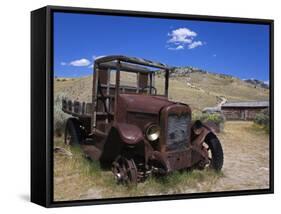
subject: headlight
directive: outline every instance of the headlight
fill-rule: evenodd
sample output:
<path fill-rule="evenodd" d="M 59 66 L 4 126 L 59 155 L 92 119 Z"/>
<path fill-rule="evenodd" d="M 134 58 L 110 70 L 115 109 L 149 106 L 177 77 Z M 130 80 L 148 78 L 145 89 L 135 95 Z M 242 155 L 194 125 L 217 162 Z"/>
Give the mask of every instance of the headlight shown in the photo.
<path fill-rule="evenodd" d="M 151 124 L 151 126 L 150 124 L 146 130 L 146 136 L 149 141 L 154 141 L 158 139 L 160 135 L 160 128 L 159 126 L 155 124 Z"/>

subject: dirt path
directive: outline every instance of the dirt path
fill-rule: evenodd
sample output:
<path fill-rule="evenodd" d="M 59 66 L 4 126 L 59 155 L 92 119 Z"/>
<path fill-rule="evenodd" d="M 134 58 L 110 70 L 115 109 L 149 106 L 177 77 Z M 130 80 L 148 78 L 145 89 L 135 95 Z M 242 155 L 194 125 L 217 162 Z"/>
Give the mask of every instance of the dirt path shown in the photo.
<path fill-rule="evenodd" d="M 124 186 L 116 184 L 110 171 L 102 171 L 96 163 L 85 160 L 80 151 L 74 150 L 72 158 L 55 154 L 54 167 L 54 196 L 55 200 L 67 200 L 88 199 L 118 197 L 139 196 L 186 193 L 224 191 L 269 188 L 269 135 L 253 127 L 253 122 L 241 122 L 235 121 L 225 123 L 224 132 L 218 136 L 222 143 L 224 154 L 224 165 L 221 175 L 209 170 L 200 171 L 196 170 L 189 173 L 174 173 L 165 180 L 161 180 L 152 178 L 143 183 L 139 183 L 137 187 L 128 189 Z M 70 149 L 64 146 L 61 140 L 55 140 L 55 144 Z"/>
<path fill-rule="evenodd" d="M 222 177 L 212 189 L 213 191 L 232 190 L 254 189 L 263 188 L 269 188 L 269 136 L 254 129 L 251 122 L 237 122 L 230 122 L 226 123 L 224 133 L 219 136 L 223 144 L 225 160 L 223 170 L 224 177 Z"/>

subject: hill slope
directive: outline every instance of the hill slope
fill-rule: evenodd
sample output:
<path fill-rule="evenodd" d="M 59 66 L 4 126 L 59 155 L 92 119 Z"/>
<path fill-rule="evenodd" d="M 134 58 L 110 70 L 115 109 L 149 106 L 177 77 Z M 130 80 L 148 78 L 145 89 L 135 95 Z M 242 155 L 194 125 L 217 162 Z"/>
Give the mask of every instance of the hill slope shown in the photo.
<path fill-rule="evenodd" d="M 177 68 L 173 70 L 170 76 L 169 98 L 173 100 L 180 101 L 188 104 L 195 110 L 201 110 L 205 107 L 210 106 L 215 106 L 219 101 L 219 97 L 224 97 L 229 101 L 269 100 L 269 89 L 258 86 L 252 84 L 231 76 L 206 72 L 201 70 L 191 69 L 187 67 L 184 68 Z M 88 76 L 86 77 L 69 79 L 55 79 L 54 86 L 55 95 L 65 96 L 73 99 L 77 99 L 85 101 L 91 101 L 92 81 L 92 76 Z M 163 88 L 164 80 L 163 75 L 159 73 L 156 78 L 156 88 Z"/>

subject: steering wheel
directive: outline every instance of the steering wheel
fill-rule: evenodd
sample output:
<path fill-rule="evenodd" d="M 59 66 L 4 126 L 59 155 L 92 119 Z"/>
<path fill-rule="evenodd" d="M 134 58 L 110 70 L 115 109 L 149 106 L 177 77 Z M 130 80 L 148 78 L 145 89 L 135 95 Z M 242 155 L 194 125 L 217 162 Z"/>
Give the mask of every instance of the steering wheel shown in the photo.
<path fill-rule="evenodd" d="M 157 93 L 157 89 L 153 86 L 146 86 L 142 88 L 141 89 L 142 93 L 143 92 L 148 88 L 150 88 L 154 90 L 154 95 L 158 94 Z"/>

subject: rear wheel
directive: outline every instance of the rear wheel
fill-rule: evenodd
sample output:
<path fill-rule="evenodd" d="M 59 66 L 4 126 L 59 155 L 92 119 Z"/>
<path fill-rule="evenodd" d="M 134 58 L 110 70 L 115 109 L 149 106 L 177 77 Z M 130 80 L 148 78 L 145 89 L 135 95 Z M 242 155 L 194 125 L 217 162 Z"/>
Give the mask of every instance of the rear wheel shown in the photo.
<path fill-rule="evenodd" d="M 80 128 L 79 121 L 75 118 L 69 118 L 67 121 L 65 129 L 65 137 L 64 141 L 66 145 L 70 145 L 72 146 L 77 145 L 81 142 L 82 138 L 82 134 Z"/>
<path fill-rule="evenodd" d="M 221 144 L 219 140 L 213 133 L 209 133 L 206 137 L 204 142 L 203 145 L 207 150 L 209 155 L 209 163 L 204 167 L 208 167 L 217 171 L 220 171 L 222 168 L 224 159 L 223 152 Z"/>

